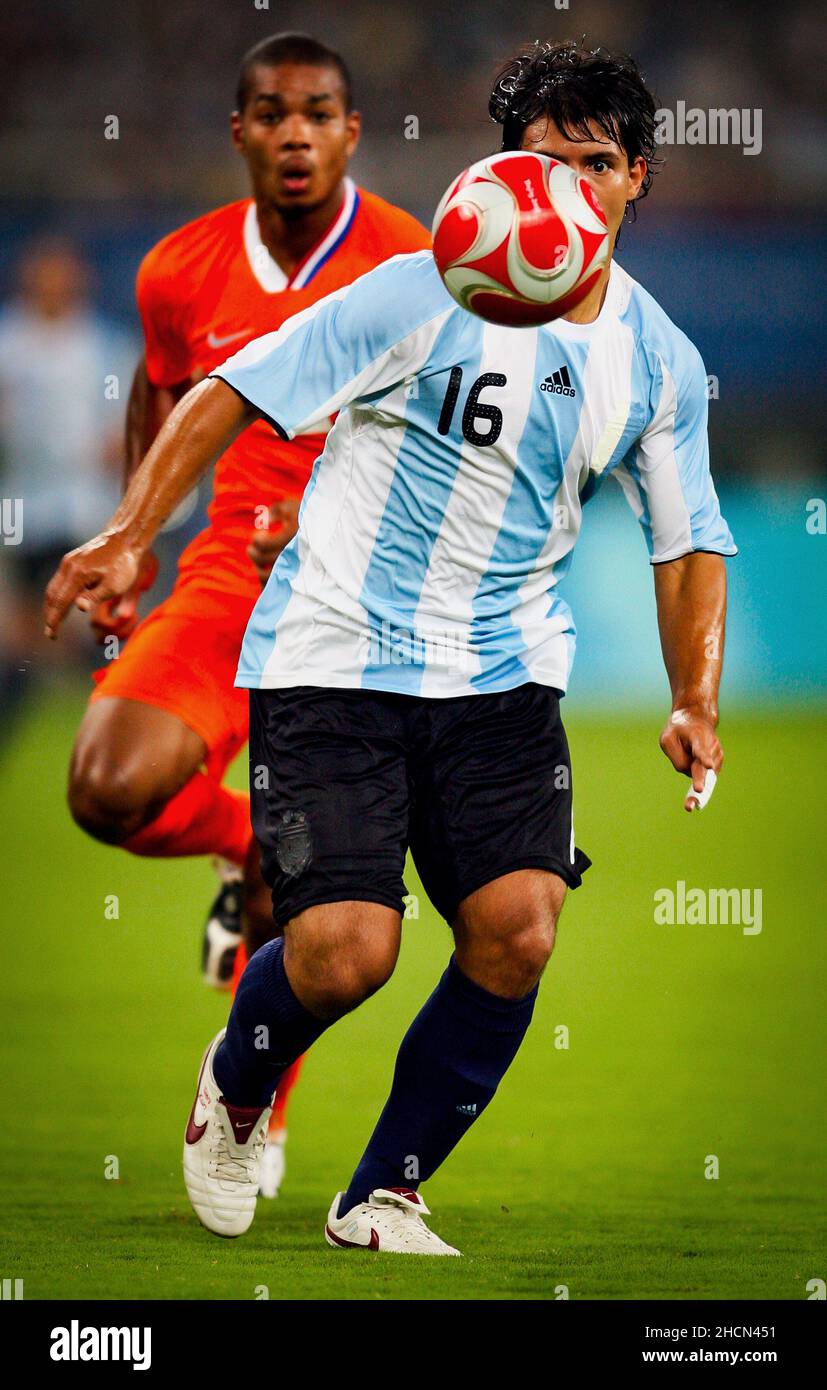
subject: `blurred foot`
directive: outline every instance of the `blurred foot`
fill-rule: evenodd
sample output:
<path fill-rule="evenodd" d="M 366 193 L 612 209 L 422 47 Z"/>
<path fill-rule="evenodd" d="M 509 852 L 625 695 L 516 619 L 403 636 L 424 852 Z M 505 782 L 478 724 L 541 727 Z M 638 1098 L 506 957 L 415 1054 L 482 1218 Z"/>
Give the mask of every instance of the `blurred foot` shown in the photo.
<path fill-rule="evenodd" d="M 272 1199 L 277 1197 L 284 1178 L 286 1166 L 286 1145 L 287 1133 L 285 1129 L 274 1133 L 271 1129 L 268 1135 L 262 1156 L 259 1179 L 259 1195 L 265 1198 Z"/>
<path fill-rule="evenodd" d="M 220 888 L 210 910 L 205 926 L 202 945 L 202 977 L 206 985 L 226 991 L 231 988 L 235 958 L 241 941 L 242 921 L 243 874 L 240 867 L 216 856 L 213 863 L 220 880 Z"/>

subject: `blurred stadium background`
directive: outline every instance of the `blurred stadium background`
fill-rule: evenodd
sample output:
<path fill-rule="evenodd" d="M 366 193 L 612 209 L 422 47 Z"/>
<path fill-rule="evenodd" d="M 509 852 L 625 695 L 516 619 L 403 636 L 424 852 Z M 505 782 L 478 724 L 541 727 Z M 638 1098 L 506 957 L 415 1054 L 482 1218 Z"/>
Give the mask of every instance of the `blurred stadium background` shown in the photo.
<path fill-rule="evenodd" d="M 0 20 L 0 238 L 3 248 L 0 300 L 6 321 L 20 292 L 66 295 L 65 314 L 89 306 L 88 349 L 73 366 L 75 412 L 57 426 L 29 372 L 30 399 L 13 389 L 24 365 L 0 329 L 0 387 L 6 399 L 0 436 L 4 496 L 22 496 L 30 517 L 16 561 L 33 545 L 84 538 L 110 511 L 123 406 L 138 337 L 132 285 L 138 262 L 156 239 L 191 216 L 246 193 L 245 170 L 229 143 L 227 124 L 240 54 L 254 41 L 281 28 L 305 28 L 341 50 L 351 66 L 366 131 L 353 168 L 358 181 L 408 208 L 427 224 L 449 177 L 495 144 L 485 107 L 493 70 L 524 39 L 582 34 L 636 54 L 662 105 L 761 109 L 762 150 L 753 156 L 727 145 L 665 146 L 666 164 L 636 222 L 623 230 L 619 258 L 699 346 L 715 384 L 709 415 L 716 479 L 743 553 L 731 569 L 734 598 L 725 688 L 730 698 L 759 699 L 762 692 L 816 695 L 827 679 L 823 611 L 804 613 L 796 594 L 813 592 L 821 546 L 805 532 L 805 506 L 823 475 L 824 331 L 818 284 L 823 283 L 824 240 L 821 234 L 827 131 L 820 76 L 827 56 L 827 26 L 818 4 L 707 4 L 666 13 L 656 0 L 588 0 L 559 11 L 550 3 L 491 3 L 466 9 L 431 3 L 274 4 L 271 8 L 207 0 L 42 3 L 6 8 Z M 613 486 L 591 511 L 570 580 L 583 634 L 572 694 L 636 700 L 661 696 L 664 687 L 650 631 L 649 579 L 627 526 L 615 526 Z M 33 287 L 32 257 L 45 239 L 59 238 L 77 251 L 79 287 Z M 175 553 L 200 523 L 200 506 L 166 540 L 166 585 Z M 120 399 L 104 401 L 98 352 L 121 381 Z M 80 409 L 85 362 L 94 402 Z M 119 139 L 104 139 L 106 116 L 118 116 Z M 418 139 L 405 138 L 410 115 L 418 121 Z M 582 602 L 597 585 L 601 603 Z M 63 324 L 50 323 L 58 346 Z M 601 640 L 620 629 L 624 641 Z"/>
<path fill-rule="evenodd" d="M 175 1127 L 195 1051 L 224 1003 L 196 995 L 195 950 L 210 878 L 202 864 L 141 865 L 83 840 L 62 807 L 65 762 L 97 654 L 78 619 L 55 650 L 39 636 L 38 595 L 58 553 L 97 530 L 117 497 L 122 413 L 140 340 L 132 289 L 140 257 L 165 232 L 214 205 L 246 195 L 244 167 L 229 145 L 228 122 L 240 54 L 256 40 L 284 28 L 308 31 L 344 53 L 365 125 L 354 177 L 428 222 L 449 177 L 496 144 L 485 109 L 493 71 L 524 39 L 580 36 L 634 53 L 662 105 L 761 109 L 762 151 L 752 156 L 733 146 L 665 146 L 665 165 L 635 224 L 624 228 L 618 257 L 699 346 L 715 384 L 709 410 L 713 466 L 722 504 L 742 552 L 732 563 L 723 735 L 734 750 L 728 777 L 700 828 L 677 820 L 680 791 L 659 764 L 655 738 L 668 693 L 657 646 L 651 578 L 638 530 L 613 485 L 590 504 L 567 588 L 581 635 L 566 713 L 574 745 L 580 834 L 601 879 L 569 913 L 590 928 L 559 966 L 558 989 L 595 1029 L 580 1079 L 564 1083 L 559 1099 L 577 1112 L 582 1149 L 548 1150 L 548 1162 L 563 1162 L 564 1245 L 590 1251 L 584 1287 L 603 1296 L 803 1296 L 801 1280 L 824 1272 L 800 1259 L 816 1171 L 814 936 L 823 937 L 823 802 L 817 772 L 826 678 L 824 535 L 812 534 L 807 504 L 824 496 L 823 218 L 827 131 L 823 99 L 827 28 L 818 4 L 665 6 L 658 0 L 573 0 L 566 11 L 546 3 L 281 3 L 260 9 L 250 0 L 34 0 L 0 14 L 0 496 L 25 501 L 22 543 L 0 545 L 0 724 L 12 882 L 4 940 L 5 1075 L 28 1117 L 33 1085 L 56 1099 L 56 1113 L 38 1117 L 25 1248 L 34 1268 L 32 1296 L 130 1289 L 130 1266 L 98 1276 L 94 1255 L 58 1276 L 44 1252 L 37 1212 L 56 1201 L 53 1218 L 91 1210 L 91 1175 L 60 1193 L 62 1144 L 82 1168 L 87 1150 L 61 1121 L 65 1087 L 78 1087 L 95 1115 L 93 1151 L 106 1154 L 121 1076 L 143 1095 L 141 1024 L 186 1034 L 181 1056 L 161 1061 L 159 1110 Z M 602 1111 L 623 1129 L 626 1096 L 644 1136 L 647 1098 L 665 1096 L 675 1131 L 715 1099 L 718 1134 L 734 1124 L 754 1185 L 731 1211 L 790 1257 L 749 1284 L 749 1239 L 728 1271 L 668 1275 L 655 1238 L 637 1284 L 624 1263 L 624 1218 L 668 1220 L 670 1155 L 641 1166 L 640 1191 L 594 1174 L 601 1119 L 585 1103 L 599 1073 Z M 693 880 L 763 887 L 776 917 L 761 939 L 650 941 L 652 886 Z M 346 1025 L 345 1039 L 377 1046 L 383 1029 L 408 1016 L 444 957 L 444 941 L 426 913 L 405 980 Z M 343 1134 L 366 1123 L 375 1106 L 352 1112 L 320 1077 L 336 1049 L 324 1042 L 313 1085 L 295 1102 L 308 1127 L 297 1153 L 315 1162 L 313 1121 L 333 1109 Z M 208 483 L 163 536 L 160 599 L 172 582 L 176 556 L 201 523 Z M 604 1069 L 620 1026 L 655 996 L 658 1002 L 622 1067 Z M 126 892 L 135 936 L 101 942 L 104 893 Z M 576 1205 L 585 1186 L 593 1203 L 614 1192 L 615 1224 L 585 1236 Z M 201 1282 L 179 1271 L 172 1295 L 223 1296 L 205 1253 Z M 513 1295 L 553 1297 L 560 1270 L 538 1284 L 526 1261 Z M 173 1142 L 159 1163 L 181 1221 Z M 1 1147 L 12 1172 L 27 1131 L 10 1128 Z M 516 1102 L 499 1119 L 513 1154 L 522 1111 Z M 530 1049 L 521 1074 L 534 1100 L 544 1078 Z M 681 1241 L 705 1254 L 704 1227 L 689 1216 Z M 316 1206 L 341 1169 L 326 1152 Z M 139 1214 L 153 1227 L 164 1196 L 146 1196 Z M 84 929 L 93 932 L 92 969 L 75 948 Z M 469 1160 L 482 1179 L 492 1132 Z M 600 1266 L 602 1240 L 616 1241 L 618 1265 Z M 105 399 L 103 376 L 119 377 L 120 399 Z M 115 1217 L 107 1238 L 128 1243 L 129 1231 Z M 714 1149 L 712 1134 L 698 1125 L 698 1154 Z M 547 1100 L 550 1134 L 560 1128 L 555 1096 Z M 459 1169 L 440 1180 L 461 1201 Z M 119 139 L 103 138 L 109 115 L 119 117 Z M 627 1135 L 628 1163 L 637 1164 L 636 1130 Z M 405 138 L 409 116 L 418 119 L 418 139 Z M 477 1294 L 503 1290 L 479 1276 Z M 792 1206 L 772 1208 L 782 1187 Z M 613 973 L 620 950 L 628 977 Z M 65 1018 L 71 1049 L 53 1016 Z M 531 1152 L 519 1176 L 531 1182 Z"/>

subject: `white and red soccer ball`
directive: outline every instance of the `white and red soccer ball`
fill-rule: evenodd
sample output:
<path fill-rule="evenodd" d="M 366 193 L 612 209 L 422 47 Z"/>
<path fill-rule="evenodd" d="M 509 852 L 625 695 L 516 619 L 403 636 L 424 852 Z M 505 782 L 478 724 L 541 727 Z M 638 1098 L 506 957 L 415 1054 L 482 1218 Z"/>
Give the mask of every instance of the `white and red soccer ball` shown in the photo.
<path fill-rule="evenodd" d="M 605 215 L 589 183 L 563 163 L 540 153 L 518 151 L 495 154 L 473 164 L 452 182 L 437 208 L 432 227 L 434 259 L 449 293 L 464 308 L 489 321 L 508 326 L 528 326 L 546 323 L 568 312 L 588 294 L 608 262 L 610 249 Z"/>

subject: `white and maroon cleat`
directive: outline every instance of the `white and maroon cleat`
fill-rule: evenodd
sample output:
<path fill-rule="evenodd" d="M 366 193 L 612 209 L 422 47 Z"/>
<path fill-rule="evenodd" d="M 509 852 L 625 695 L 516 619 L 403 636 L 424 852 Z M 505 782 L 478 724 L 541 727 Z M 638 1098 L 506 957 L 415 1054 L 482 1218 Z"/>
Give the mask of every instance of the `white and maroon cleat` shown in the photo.
<path fill-rule="evenodd" d="M 325 1232 L 326 1243 L 336 1248 L 435 1256 L 459 1256 L 461 1252 L 447 1244 L 428 1228 L 422 1218 L 430 1213 L 421 1196 L 415 1191 L 405 1188 L 379 1188 L 372 1192 L 367 1202 L 354 1206 L 341 1218 L 337 1215 L 342 1193 L 337 1194 L 329 1212 Z"/>
<path fill-rule="evenodd" d="M 232 1105 L 221 1095 L 212 1071 L 212 1059 L 226 1032 L 223 1028 L 207 1048 L 202 1061 L 195 1098 L 186 1128 L 183 1150 L 184 1178 L 190 1200 L 199 1219 L 208 1230 L 225 1237 L 236 1237 L 246 1232 L 253 1220 L 259 1186 L 260 1161 L 267 1133 L 270 1107 L 240 1107 Z"/>

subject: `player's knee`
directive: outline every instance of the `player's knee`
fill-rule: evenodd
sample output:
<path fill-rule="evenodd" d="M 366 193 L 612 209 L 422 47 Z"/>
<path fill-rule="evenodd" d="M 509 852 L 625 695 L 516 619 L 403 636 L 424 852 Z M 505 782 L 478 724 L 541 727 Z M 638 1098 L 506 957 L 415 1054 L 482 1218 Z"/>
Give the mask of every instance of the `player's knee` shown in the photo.
<path fill-rule="evenodd" d="M 565 894 L 565 886 L 560 882 L 537 891 L 513 896 L 507 905 L 495 898 L 496 912 L 474 913 L 470 921 L 459 921 L 455 928 L 458 964 L 476 980 L 494 993 L 510 998 L 519 998 L 530 992 L 538 982 L 553 951 L 556 938 L 556 924 Z"/>
<path fill-rule="evenodd" d="M 382 987 L 392 975 L 397 954 L 386 946 L 363 944 L 359 951 L 332 955 L 323 954 L 297 961 L 295 955 L 291 955 L 289 971 L 293 986 L 308 1009 L 321 1018 L 331 1019 L 340 1017 L 354 1009 Z"/>
<path fill-rule="evenodd" d="M 315 981 L 313 988 L 315 999 L 314 1011 L 321 1017 L 339 1017 L 351 1011 L 380 989 L 390 977 L 393 967 L 381 961 L 360 961 L 347 963 L 325 973 Z"/>
<path fill-rule="evenodd" d="M 459 965 L 476 980 L 493 993 L 508 998 L 522 998 L 532 990 L 540 979 L 553 949 L 555 937 L 554 921 L 551 917 L 528 920 L 519 927 L 493 935 L 484 943 L 470 943 L 463 951 L 458 940 L 457 959 Z"/>
<path fill-rule="evenodd" d="M 145 824 L 150 812 L 150 800 L 140 778 L 127 768 L 115 766 L 103 755 L 89 757 L 75 757 L 70 772 L 68 790 L 68 803 L 74 821 L 90 835 L 106 843 L 115 844 L 121 843 Z"/>
<path fill-rule="evenodd" d="M 501 957 L 500 968 L 503 977 L 509 986 L 509 993 L 528 993 L 539 980 L 552 953 L 556 937 L 556 916 L 547 913 L 532 918 L 519 929 L 510 934 Z"/>

